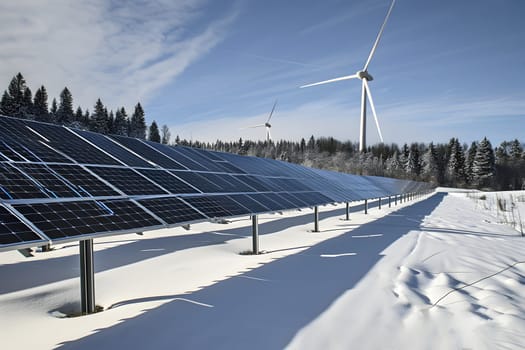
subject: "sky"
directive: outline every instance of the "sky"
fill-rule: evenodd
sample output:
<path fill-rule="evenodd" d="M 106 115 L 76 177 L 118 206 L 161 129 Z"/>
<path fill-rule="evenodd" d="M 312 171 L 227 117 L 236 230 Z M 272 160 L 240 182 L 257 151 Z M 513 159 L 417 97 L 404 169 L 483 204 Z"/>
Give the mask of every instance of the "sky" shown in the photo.
<path fill-rule="evenodd" d="M 169 126 L 173 137 L 204 141 L 249 139 L 265 140 L 265 128 L 246 128 L 265 122 L 276 99 L 277 105 L 271 121 L 273 139 L 299 140 L 303 138 L 327 136 L 358 142 L 361 84 L 357 79 L 302 89 L 301 85 L 355 73 L 363 67 L 390 4 L 389 0 L 264 1 L 250 0 L 134 0 L 130 1 L 86 0 L 80 1 L 58 0 L 18 0 L 0 2 L 0 89 L 6 89 L 13 76 L 21 71 L 33 93 L 43 84 L 52 100 L 66 85 L 73 94 L 75 106 L 91 109 L 99 97 L 107 108 L 115 110 L 123 105 L 130 114 L 139 100 L 145 109 L 147 121 Z M 495 146 L 504 140 L 525 139 L 525 28 L 522 24 L 525 7 L 524 0 L 447 0 L 435 1 L 397 0 L 381 41 L 368 69 L 374 80 L 369 83 L 385 143 L 446 142 L 454 136 L 467 143 L 487 137 Z M 367 135 L 369 144 L 379 142 L 379 137 L 369 111 Z"/>

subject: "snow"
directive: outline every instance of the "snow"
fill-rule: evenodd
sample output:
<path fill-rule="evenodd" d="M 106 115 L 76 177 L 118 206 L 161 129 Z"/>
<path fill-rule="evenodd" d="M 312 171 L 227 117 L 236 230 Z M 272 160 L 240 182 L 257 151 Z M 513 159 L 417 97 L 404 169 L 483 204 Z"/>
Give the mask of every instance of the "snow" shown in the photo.
<path fill-rule="evenodd" d="M 280 349 L 352 349 L 446 349 L 450 348 L 495 349 L 525 349 L 525 240 L 516 229 L 502 223 L 502 214 L 493 211 L 492 194 L 487 194 L 482 206 L 474 194 L 443 189 L 439 193 L 389 208 L 384 202 L 381 211 L 371 205 L 366 216 L 361 203 L 353 203 L 350 221 L 344 221 L 344 205 L 321 207 L 320 232 L 313 232 L 313 210 L 261 215 L 259 221 L 261 255 L 240 255 L 251 249 L 251 222 L 248 217 L 235 219 L 227 224 L 208 223 L 194 224 L 189 231 L 180 228 L 147 232 L 142 235 L 123 235 L 95 240 L 96 300 L 106 310 L 93 315 L 70 318 L 62 316 L 79 311 L 79 267 L 78 246 L 74 244 L 58 246 L 52 252 L 35 252 L 31 259 L 16 252 L 0 252 L 0 323 L 2 331 L 2 348 L 9 349 L 145 349 Z M 522 193 L 497 193 L 499 198 L 513 195 L 517 216 Z"/>

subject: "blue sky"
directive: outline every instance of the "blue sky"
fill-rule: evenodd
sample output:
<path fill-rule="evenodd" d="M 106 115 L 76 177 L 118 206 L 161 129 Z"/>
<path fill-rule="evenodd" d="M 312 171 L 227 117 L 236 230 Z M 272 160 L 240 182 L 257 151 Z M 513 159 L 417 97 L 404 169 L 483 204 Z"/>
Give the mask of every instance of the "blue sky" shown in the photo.
<path fill-rule="evenodd" d="M 33 92 L 43 83 L 53 98 L 66 86 L 72 91 L 76 105 L 91 109 L 98 96 L 111 110 L 124 105 L 129 113 L 138 100 L 145 106 L 147 121 L 168 125 L 175 136 L 201 141 L 249 139 L 264 139 L 264 129 L 242 129 L 247 126 L 263 123 L 277 98 L 278 103 L 272 122 L 273 138 L 298 140 L 302 137 L 333 136 L 342 140 L 358 141 L 360 97 L 360 81 L 352 80 L 299 90 L 300 85 L 354 73 L 363 66 L 388 8 L 389 0 L 264 1 L 250 0 L 167 0 L 117 1 L 19 0 L 0 4 L 0 87 L 5 88 L 15 73 L 22 72 Z M 374 78 L 370 84 L 385 142 L 447 142 L 452 136 L 469 143 L 487 136 L 495 145 L 506 139 L 525 139 L 525 28 L 523 24 L 524 0 L 450 0 L 432 1 L 398 0 L 369 69 Z M 379 141 L 373 122 L 369 117 L 368 138 L 370 144 Z"/>

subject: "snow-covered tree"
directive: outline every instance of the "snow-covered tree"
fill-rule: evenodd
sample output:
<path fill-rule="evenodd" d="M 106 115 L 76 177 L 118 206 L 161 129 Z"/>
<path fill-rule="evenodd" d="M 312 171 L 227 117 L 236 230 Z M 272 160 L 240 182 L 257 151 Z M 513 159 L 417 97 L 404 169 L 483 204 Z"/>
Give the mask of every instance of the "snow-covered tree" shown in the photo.
<path fill-rule="evenodd" d="M 491 144 L 489 140 L 485 137 L 478 145 L 476 154 L 474 158 L 472 169 L 473 175 L 473 179 L 474 183 L 481 187 L 491 186 L 494 175 L 495 165 L 495 158 L 493 149 Z"/>
<path fill-rule="evenodd" d="M 161 143 L 164 144 L 169 144 L 171 137 L 171 133 L 168 126 L 165 123 L 161 128 Z"/>

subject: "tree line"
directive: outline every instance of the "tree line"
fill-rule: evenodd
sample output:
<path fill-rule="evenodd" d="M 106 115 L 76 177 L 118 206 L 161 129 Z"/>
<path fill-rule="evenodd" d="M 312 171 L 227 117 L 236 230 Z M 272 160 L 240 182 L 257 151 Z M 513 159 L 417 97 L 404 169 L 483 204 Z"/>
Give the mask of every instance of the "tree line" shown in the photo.
<path fill-rule="evenodd" d="M 368 147 L 366 152 L 358 152 L 358 143 L 345 142 L 329 137 L 302 139 L 298 142 L 291 141 L 263 142 L 246 141 L 241 139 L 235 142 L 227 142 L 217 141 L 213 143 L 191 142 L 180 140 L 177 135 L 176 140 L 180 144 L 220 151 L 282 160 L 311 167 L 362 175 L 382 176 L 430 182 L 438 186 L 500 190 L 525 189 L 525 154 L 523 145 L 519 140 L 505 141 L 495 148 L 487 138 L 467 144 L 462 144 L 457 138 L 453 138 L 447 143 L 420 143 L 404 144 L 401 148 L 396 144 L 378 144 Z"/>
<path fill-rule="evenodd" d="M 147 127 L 144 110 L 139 101 L 135 106 L 133 112 L 130 117 L 124 107 L 117 108 L 115 112 L 106 108 L 99 97 L 94 105 L 92 114 L 88 109 L 83 110 L 79 105 L 75 110 L 71 91 L 66 87 L 61 91 L 58 102 L 54 97 L 49 107 L 48 96 L 45 86 L 38 88 L 33 97 L 32 90 L 27 85 L 22 73 L 18 73 L 12 79 L 8 87 L 4 92 L 0 101 L 0 114 L 20 118 L 68 126 L 80 129 L 106 134 L 113 134 L 145 139 L 166 144 L 170 142 L 171 134 L 167 125 L 163 125 L 160 130 L 155 120 Z"/>

